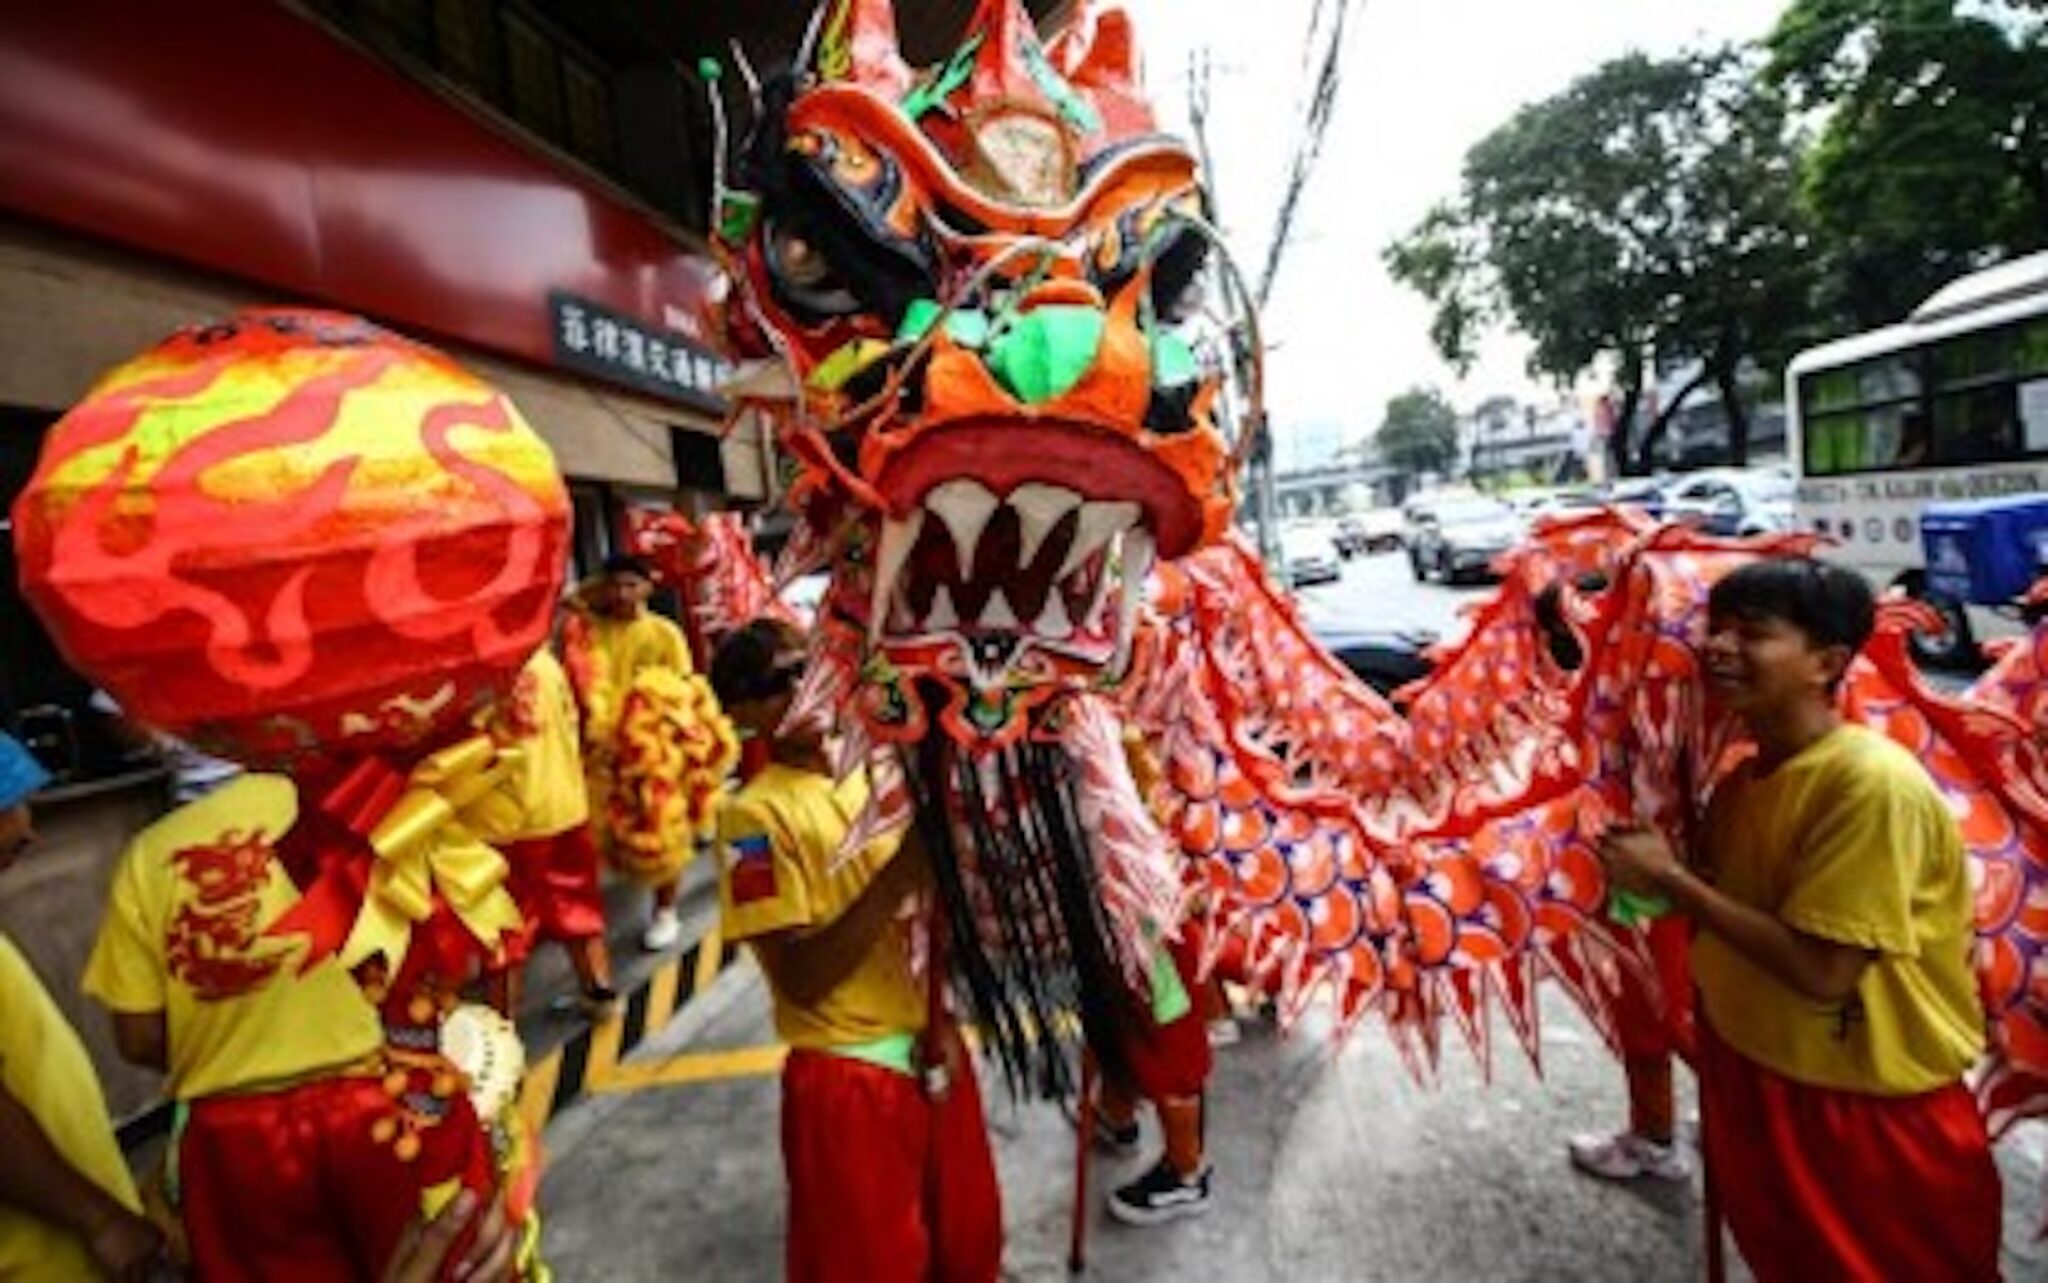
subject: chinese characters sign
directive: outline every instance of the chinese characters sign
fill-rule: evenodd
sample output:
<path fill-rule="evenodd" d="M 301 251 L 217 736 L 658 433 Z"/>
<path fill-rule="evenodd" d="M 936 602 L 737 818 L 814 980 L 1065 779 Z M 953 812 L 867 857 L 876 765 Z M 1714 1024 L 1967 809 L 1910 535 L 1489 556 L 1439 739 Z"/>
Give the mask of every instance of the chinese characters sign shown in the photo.
<path fill-rule="evenodd" d="M 731 369 L 707 348 L 678 333 L 638 321 L 573 295 L 555 290 L 549 296 L 555 362 L 561 367 L 718 414 L 726 409 L 716 390 Z"/>

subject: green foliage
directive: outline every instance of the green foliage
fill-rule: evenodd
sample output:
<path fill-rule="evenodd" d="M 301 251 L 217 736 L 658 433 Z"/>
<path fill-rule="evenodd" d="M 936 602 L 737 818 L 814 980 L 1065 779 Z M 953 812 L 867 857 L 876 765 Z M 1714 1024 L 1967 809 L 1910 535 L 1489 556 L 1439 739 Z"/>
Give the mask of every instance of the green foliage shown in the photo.
<path fill-rule="evenodd" d="M 1438 390 L 1415 388 L 1390 399 L 1375 438 L 1381 458 L 1387 464 L 1410 473 L 1450 473 L 1457 456 L 1457 415 Z"/>
<path fill-rule="evenodd" d="M 1994 258 L 2048 246 L 2048 52 L 2040 6 L 1945 0 L 1793 0 L 1768 39 L 1768 82 L 1819 123 L 1799 194 L 1817 232 L 1823 286 L 1816 305 L 1837 329 L 1860 329 L 1897 320 L 1942 284 Z"/>
<path fill-rule="evenodd" d="M 1636 53 L 1607 63 L 1552 98 L 1526 107 L 1467 153 L 1460 198 L 1438 208 L 1384 255 L 1391 273 L 1435 304 L 1432 337 L 1446 359 L 1463 368 L 1478 334 L 1493 320 L 1506 320 L 1533 339 L 1532 372 L 1567 381 L 1606 357 L 1630 376 L 1651 351 L 1663 360 L 1692 358 L 1731 370 L 1746 352 L 1790 350 L 1804 312 L 1807 251 L 1796 208 L 1797 156 L 1779 101 L 1757 91 L 1751 61 L 1733 51 L 1710 51 L 1657 60 Z"/>

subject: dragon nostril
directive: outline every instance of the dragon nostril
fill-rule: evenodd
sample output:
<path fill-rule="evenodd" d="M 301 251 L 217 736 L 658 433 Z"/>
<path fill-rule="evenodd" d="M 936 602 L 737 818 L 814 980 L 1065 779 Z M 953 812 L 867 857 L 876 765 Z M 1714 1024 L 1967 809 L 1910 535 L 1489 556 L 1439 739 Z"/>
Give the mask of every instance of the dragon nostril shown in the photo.
<path fill-rule="evenodd" d="M 1191 431 L 1195 426 L 1192 410 L 1198 386 L 1190 383 L 1168 387 L 1154 387 L 1150 393 L 1144 417 L 1144 425 L 1151 432 L 1162 435 L 1175 435 Z"/>

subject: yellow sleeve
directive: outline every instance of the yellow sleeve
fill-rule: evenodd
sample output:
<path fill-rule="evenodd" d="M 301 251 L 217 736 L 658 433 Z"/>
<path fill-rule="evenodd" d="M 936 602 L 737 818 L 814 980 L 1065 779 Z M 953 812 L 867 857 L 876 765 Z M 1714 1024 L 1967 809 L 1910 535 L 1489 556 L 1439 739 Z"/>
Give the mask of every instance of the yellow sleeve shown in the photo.
<path fill-rule="evenodd" d="M 1929 783 L 1898 778 L 1886 769 L 1846 771 L 1836 786 L 1829 789 L 1803 840 L 1790 887 L 1777 913 L 1793 929 L 1830 941 L 1903 957 L 1915 956 L 1918 950 L 1912 920 L 1913 890 L 1928 862 L 1944 856 L 1932 821 L 1947 817 L 1930 815 Z M 1941 810 L 1938 797 L 1930 805 Z"/>
<path fill-rule="evenodd" d="M 694 667 L 685 634 L 676 623 L 661 616 L 649 616 L 658 621 L 660 642 L 657 652 L 661 664 L 684 676 L 693 675 Z"/>
<path fill-rule="evenodd" d="M 142 1014 L 164 1010 L 168 1003 L 166 970 L 162 954 L 161 898 L 151 893 L 153 852 L 144 838 L 137 838 L 124 853 L 110 890 L 108 904 L 81 981 L 83 990 L 114 1013 Z"/>
<path fill-rule="evenodd" d="M 793 831 L 770 807 L 743 794 L 728 801 L 719 811 L 717 830 L 720 908 L 723 936 L 730 941 L 747 940 L 773 932 L 808 927 L 814 922 L 804 855 Z"/>

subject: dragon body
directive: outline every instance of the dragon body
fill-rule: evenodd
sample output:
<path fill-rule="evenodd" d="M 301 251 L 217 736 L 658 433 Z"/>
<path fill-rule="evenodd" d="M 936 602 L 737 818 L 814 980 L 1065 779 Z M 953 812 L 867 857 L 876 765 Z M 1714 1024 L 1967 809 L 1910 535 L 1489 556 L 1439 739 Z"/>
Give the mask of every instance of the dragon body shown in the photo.
<path fill-rule="evenodd" d="M 1290 1012 L 1325 994 L 1350 1024 L 1377 1012 L 1418 1071 L 1434 1064 L 1447 1023 L 1487 1059 L 1496 1012 L 1534 1058 L 1542 981 L 1558 981 L 1610 1038 L 1623 973 L 1656 983 L 1641 933 L 1613 922 L 1593 841 L 1616 818 L 1652 823 L 1682 842 L 1714 785 L 1745 751 L 1735 727 L 1706 701 L 1696 654 L 1711 582 L 1750 557 L 1811 549 L 1807 536 L 1728 541 L 1610 511 L 1550 523 L 1505 565 L 1506 581 L 1396 710 L 1323 653 L 1230 522 L 1246 438 L 1229 424 L 1258 424 L 1254 325 L 1212 323 L 1196 287 L 1215 245 L 1191 153 L 1157 133 L 1137 86 L 1131 30 L 1121 13 L 1084 11 L 1048 45 L 1015 0 L 982 0 L 953 58 L 917 73 L 901 62 L 888 0 L 827 0 L 795 67 L 754 87 L 753 118 L 720 191 L 719 244 L 735 281 L 728 340 L 756 362 L 736 412 L 773 424 L 796 528 L 782 571 L 830 573 L 793 716 L 832 720 L 844 771 L 866 766 L 877 787 L 849 843 L 916 823 L 939 864 L 955 982 L 1014 1072 L 1062 1073 L 1005 1043 L 1076 1008 L 1089 1044 L 1113 1057 L 1113 1024 L 1154 941 L 1192 917 Z M 1927 690 L 1903 656 L 1912 614 L 1891 608 L 1845 696 L 1850 711 L 1916 748 L 1958 805 L 1980 873 L 1980 947 L 1994 1047 L 1984 1098 L 2002 1120 L 2036 1111 L 2048 1055 L 2037 974 L 2043 907 L 2042 641 L 2020 650 L 1960 701 Z M 705 564 L 719 601 L 755 596 L 751 555 Z M 1116 746 L 1135 737 L 1158 765 L 1142 798 Z"/>

